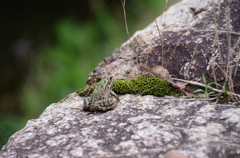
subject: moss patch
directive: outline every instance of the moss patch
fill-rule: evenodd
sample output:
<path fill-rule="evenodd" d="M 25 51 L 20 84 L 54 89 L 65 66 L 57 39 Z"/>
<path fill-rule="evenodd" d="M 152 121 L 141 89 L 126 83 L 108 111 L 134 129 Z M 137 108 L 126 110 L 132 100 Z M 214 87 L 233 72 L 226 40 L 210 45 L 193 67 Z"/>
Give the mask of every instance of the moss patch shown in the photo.
<path fill-rule="evenodd" d="M 158 96 L 171 95 L 178 96 L 178 94 L 174 94 L 176 93 L 172 92 L 172 88 L 170 84 L 166 81 L 158 77 L 136 77 L 138 78 L 134 78 L 129 81 L 127 80 L 116 80 L 113 85 L 112 90 L 118 94 L 124 94 L 128 93 L 133 94 L 138 94 L 142 93 L 144 95 L 153 95 Z M 95 85 L 85 89 L 81 89 L 75 92 L 81 96 L 87 96 L 87 95 L 92 93 L 95 88 L 97 84 L 97 82 Z M 101 80 L 97 80 L 98 83 Z"/>
<path fill-rule="evenodd" d="M 87 80 L 87 88 L 84 89 L 84 88 L 81 89 L 76 91 L 77 94 L 81 96 L 87 96 L 93 92 L 93 91 L 96 87 L 99 81 L 100 83 L 101 79 L 100 77 L 94 77 Z"/>
<path fill-rule="evenodd" d="M 99 77 L 94 77 L 87 80 L 87 85 L 91 85 L 95 83 L 97 83 L 101 81 L 101 78 Z"/>
<path fill-rule="evenodd" d="M 158 77 L 136 77 L 138 78 L 134 78 L 129 81 L 125 80 L 117 80 L 115 81 L 112 89 L 113 89 L 113 91 L 119 94 L 127 94 L 125 93 L 137 94 L 141 93 L 144 95 L 154 95 L 158 96 L 171 95 L 172 92 L 170 84 L 166 81 Z"/>
<path fill-rule="evenodd" d="M 77 94 L 83 97 L 83 96 L 87 96 L 92 93 L 94 89 L 95 89 L 97 84 L 95 84 L 95 85 L 85 89 L 83 88 L 79 90 L 76 91 Z"/>

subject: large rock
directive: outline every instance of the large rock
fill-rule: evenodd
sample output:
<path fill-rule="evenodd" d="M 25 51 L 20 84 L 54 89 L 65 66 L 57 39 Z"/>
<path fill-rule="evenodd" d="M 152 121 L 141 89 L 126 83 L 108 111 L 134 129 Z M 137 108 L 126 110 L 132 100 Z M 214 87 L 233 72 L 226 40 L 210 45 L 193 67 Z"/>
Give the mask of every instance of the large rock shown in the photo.
<path fill-rule="evenodd" d="M 83 99 L 75 93 L 73 93 L 63 102 L 52 104 L 48 107 L 38 119 L 28 121 L 27 125 L 23 129 L 11 136 L 8 142 L 0 152 L 0 156 L 11 158 L 12 157 L 27 157 L 31 158 L 46 157 L 125 157 L 162 157 L 168 151 L 173 149 L 177 150 L 183 155 L 194 158 L 221 157 L 227 157 L 236 158 L 240 156 L 240 140 L 239 136 L 240 130 L 240 109 L 235 107 L 230 107 L 225 105 L 219 106 L 211 104 L 206 101 L 192 100 L 183 100 L 170 97 L 159 98 L 152 96 L 145 96 L 138 98 L 134 95 L 125 95 L 120 97 L 121 101 L 120 105 L 114 110 L 103 113 L 90 113 L 82 111 Z"/>
<path fill-rule="evenodd" d="M 161 98 L 149 95 L 140 97 L 130 94 L 120 96 L 121 103 L 115 109 L 104 113 L 92 113 L 83 111 L 83 98 L 72 92 L 64 101 L 52 104 L 44 111 L 38 119 L 28 121 L 27 125 L 10 137 L 8 143 L 0 150 L 0 157 L 27 157 L 31 158 L 46 157 L 163 157 L 169 150 L 175 150 L 174 154 L 179 153 L 190 158 L 206 158 L 223 157 L 240 158 L 240 108 L 228 104 L 221 105 L 202 100 L 191 100 L 166 97 Z M 227 39 L 231 39 L 232 47 L 236 45 L 236 49 L 232 49 L 231 66 L 237 65 L 236 55 L 239 44 L 235 41 L 239 39 L 240 5 L 239 0 L 227 1 L 226 4 L 219 1 L 191 0 L 185 0 L 173 6 L 169 9 L 165 20 L 165 14 L 157 18 L 160 33 L 160 37 L 154 23 L 149 25 L 146 29 L 138 32 L 132 37 L 133 45 L 138 56 L 135 56 L 128 41 L 110 55 L 90 74 L 90 77 L 96 76 L 103 77 L 110 74 L 115 74 L 118 79 L 140 74 L 137 67 L 137 63 L 147 61 L 149 66 L 163 63 L 173 76 L 192 80 L 199 79 L 202 73 L 207 73 L 210 79 L 212 74 L 211 64 L 217 63 L 221 67 L 226 67 L 228 48 Z M 215 34 L 215 14 L 219 21 L 219 42 L 223 63 L 220 62 L 220 55 L 217 50 L 218 45 L 213 45 Z M 218 81 L 222 80 L 223 74 L 216 66 L 215 69 Z M 226 36 L 226 27 L 231 31 L 231 35 Z M 194 53 L 195 55 L 189 69 L 188 67 Z M 171 54 L 177 44 L 178 45 L 173 54 Z M 238 72 L 235 78 L 240 78 Z M 162 56 L 162 47 L 163 48 L 164 60 Z M 225 15 L 228 10 L 229 16 Z M 232 20 L 227 20 L 228 16 Z M 220 7 L 221 12 L 217 11 Z"/>
<path fill-rule="evenodd" d="M 239 61 L 240 55 L 239 49 L 240 45 L 239 39 L 240 33 L 240 4 L 239 0 L 228 0 L 224 2 L 220 0 L 185 0 L 173 6 L 166 12 L 155 20 L 158 22 L 154 22 L 142 31 L 136 32 L 132 38 L 132 42 L 135 52 L 135 54 L 128 40 L 120 48 L 115 50 L 110 56 L 104 59 L 94 71 L 88 77 L 106 77 L 107 75 L 114 74 L 120 79 L 125 79 L 130 76 L 133 77 L 139 75 L 140 73 L 137 68 L 138 63 L 147 63 L 148 66 L 157 65 L 161 65 L 166 68 L 173 77 L 182 79 L 191 80 L 199 82 L 203 82 L 202 77 L 202 73 L 204 73 L 208 83 L 215 81 L 214 76 L 216 77 L 216 81 L 222 85 L 230 80 L 225 80 L 226 76 L 232 76 L 234 90 L 236 93 L 240 93 L 240 65 Z M 224 86 L 228 89 L 228 83 Z"/>

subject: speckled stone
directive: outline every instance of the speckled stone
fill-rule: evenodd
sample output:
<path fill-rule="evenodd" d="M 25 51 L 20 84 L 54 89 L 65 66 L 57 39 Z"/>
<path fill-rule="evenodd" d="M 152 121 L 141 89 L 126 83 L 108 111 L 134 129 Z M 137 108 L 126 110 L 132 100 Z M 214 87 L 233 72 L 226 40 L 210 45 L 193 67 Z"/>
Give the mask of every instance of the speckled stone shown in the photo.
<path fill-rule="evenodd" d="M 225 157 L 225 155 L 240 156 L 240 140 L 239 136 L 240 132 L 240 108 L 229 106 L 216 105 L 208 101 L 192 100 L 185 100 L 172 97 L 165 97 L 161 98 L 149 95 L 138 98 L 134 95 L 127 94 L 120 96 L 121 103 L 113 110 L 103 113 L 92 113 L 83 111 L 83 98 L 72 92 L 65 101 L 52 104 L 46 109 L 38 119 L 28 121 L 27 125 L 23 129 L 12 135 L 7 143 L 0 152 L 0 157 L 127 157 L 163 157 L 167 151 L 176 150 L 185 156 L 189 157 L 198 158 Z"/>
<path fill-rule="evenodd" d="M 166 153 L 173 150 L 189 158 L 216 158 L 220 157 L 225 158 L 240 158 L 240 108 L 235 106 L 223 105 L 201 100 L 189 100 L 170 97 L 163 97 L 161 98 L 149 95 L 138 97 L 136 95 L 128 94 L 120 96 L 120 102 L 115 109 L 104 113 L 93 113 L 83 111 L 83 98 L 72 92 L 63 102 L 54 103 L 47 107 L 38 119 L 29 120 L 24 128 L 12 135 L 0 151 L 0 157 L 15 158 L 19 157 L 38 158 L 62 157 L 66 158 L 71 157 L 82 157 L 86 158 L 93 157 L 124 157 L 151 158 L 156 157 L 163 158 Z M 157 37 L 156 25 L 153 23 L 143 30 L 136 32 L 132 38 L 133 44 L 138 56 L 138 61 L 134 56 L 132 49 L 129 44 L 129 42 L 125 42 L 120 48 L 115 50 L 110 56 L 105 58 L 93 72 L 89 76 L 94 76 L 103 77 L 114 74 L 117 79 L 126 78 L 130 76 L 135 76 L 140 74 L 137 67 L 137 62 L 145 62 L 148 54 L 148 65 L 161 64 L 162 36 L 164 47 L 164 65 L 171 59 L 167 67 L 168 70 L 174 77 L 198 80 L 203 73 L 207 72 L 210 78 L 212 74 L 210 67 L 214 60 L 219 62 L 217 52 L 212 50 L 215 32 L 210 29 L 215 29 L 213 6 L 215 3 L 216 14 L 218 15 L 217 9 L 220 8 L 222 14 L 220 20 L 219 30 L 224 31 L 227 25 L 225 10 L 227 5 L 223 4 L 223 0 L 184 0 L 179 3 L 169 8 L 168 12 L 157 18 L 161 34 Z M 228 26 L 232 29 L 231 38 L 233 45 L 238 40 L 240 33 L 239 23 L 240 19 L 239 8 L 239 0 L 227 0 L 231 14 L 231 20 Z M 223 56 L 227 55 L 226 32 L 220 32 L 219 34 Z M 188 66 L 194 51 L 198 42 L 198 48 L 196 52 L 196 56 L 188 72 Z M 184 35 L 174 55 L 170 56 L 172 51 L 180 39 L 181 35 Z M 216 67 L 219 76 L 218 81 L 222 80 L 221 73 Z M 240 81 L 239 68 L 235 79 Z M 194 23 L 198 23 L 191 30 L 187 31 Z M 236 55 L 236 50 L 232 50 L 234 60 Z M 227 58 L 223 58 L 224 62 L 221 66 L 225 66 Z M 206 30 L 205 32 L 199 32 L 200 28 Z M 232 65 L 237 64 L 233 60 Z M 236 92 L 240 89 L 236 86 Z"/>
<path fill-rule="evenodd" d="M 221 0 L 184 0 L 172 6 L 152 23 L 144 29 L 136 32 L 131 39 L 135 54 L 129 41 L 123 43 L 121 47 L 116 49 L 110 56 L 106 57 L 92 73 L 90 73 L 89 77 L 105 77 L 114 74 L 116 79 L 124 79 L 138 76 L 143 73 L 138 67 L 138 63 L 147 63 L 148 67 L 155 65 L 160 65 L 167 69 L 174 78 L 197 81 L 203 83 L 202 74 L 204 74 L 208 83 L 214 82 L 214 76 L 216 76 L 216 82 L 222 85 L 224 84 L 225 74 L 228 63 L 235 69 L 237 67 L 236 75 L 233 79 L 234 85 L 234 91 L 239 94 L 240 92 L 240 65 L 238 56 L 239 52 L 240 42 L 238 42 L 240 34 L 240 0 L 229 0 L 225 1 Z M 231 58 L 228 58 L 229 50 L 229 38 L 231 35 Z M 188 88 L 193 91 L 199 88 L 188 84 Z M 218 28 L 218 32 L 216 32 L 216 28 Z M 157 28 L 158 24 L 159 31 Z M 229 14 L 226 11 L 228 10 Z"/>

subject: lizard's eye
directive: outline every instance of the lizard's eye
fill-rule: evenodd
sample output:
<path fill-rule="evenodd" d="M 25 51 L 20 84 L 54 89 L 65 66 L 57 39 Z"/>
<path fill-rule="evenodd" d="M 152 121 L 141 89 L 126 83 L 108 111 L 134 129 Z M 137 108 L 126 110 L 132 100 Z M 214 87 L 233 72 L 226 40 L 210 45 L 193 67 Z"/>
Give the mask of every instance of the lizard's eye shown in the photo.
<path fill-rule="evenodd" d="M 110 76 L 110 80 L 112 80 L 112 76 Z"/>

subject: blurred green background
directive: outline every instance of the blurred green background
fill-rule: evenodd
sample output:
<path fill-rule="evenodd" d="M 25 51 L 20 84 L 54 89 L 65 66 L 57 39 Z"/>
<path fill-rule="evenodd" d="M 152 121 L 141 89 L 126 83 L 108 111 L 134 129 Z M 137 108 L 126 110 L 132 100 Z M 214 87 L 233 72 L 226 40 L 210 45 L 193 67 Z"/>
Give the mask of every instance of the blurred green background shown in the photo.
<path fill-rule="evenodd" d="M 88 75 L 100 62 L 128 39 L 126 33 L 122 6 L 120 0 L 103 0 L 61 1 L 32 1 L 27 0 L 23 1 L 0 1 L 1 20 L 0 65 L 0 91 L 0 148 L 7 143 L 9 137 L 17 131 L 23 128 L 29 119 L 37 119 L 44 109 L 52 103 L 58 102 L 69 94 L 85 86 Z M 148 0 L 146 1 L 132 0 L 126 2 L 126 10 L 130 37 L 135 32 L 144 28 L 162 13 L 165 4 L 165 0 Z"/>

